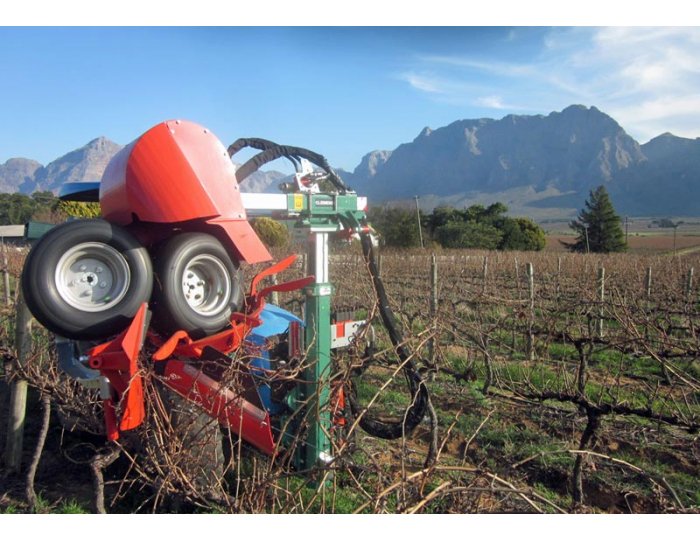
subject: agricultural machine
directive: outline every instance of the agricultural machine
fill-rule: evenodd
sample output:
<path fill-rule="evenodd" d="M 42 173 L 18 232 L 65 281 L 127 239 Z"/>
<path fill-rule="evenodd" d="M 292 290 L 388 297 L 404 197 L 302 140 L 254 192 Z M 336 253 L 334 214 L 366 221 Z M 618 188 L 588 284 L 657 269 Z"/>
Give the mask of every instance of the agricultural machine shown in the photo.
<path fill-rule="evenodd" d="M 165 385 L 264 454 L 274 456 L 293 445 L 293 465 L 301 471 L 332 461 L 334 424 L 348 420 L 342 417 L 343 401 L 350 401 L 358 425 L 373 435 L 394 439 L 410 432 L 424 417 L 428 394 L 392 314 L 375 262 L 366 209 L 368 201 L 348 188 L 321 155 L 302 148 L 281 145 L 262 139 L 239 139 L 227 149 L 209 130 L 188 121 L 175 120 L 158 124 L 118 152 L 109 163 L 100 182 L 67 184 L 60 195 L 63 200 L 100 202 L 102 218 L 69 221 L 49 231 L 32 248 L 22 274 L 22 291 L 33 317 L 55 334 L 60 368 L 89 387 L 100 389 L 107 438 L 113 440 L 143 424 L 146 414 L 143 374 L 152 369 Z M 379 310 L 413 399 L 400 421 L 381 421 L 355 403 L 351 388 L 330 384 L 335 369 L 332 349 L 352 344 L 364 321 L 331 321 L 332 284 L 329 275 L 329 235 L 359 236 L 378 301 Z M 292 266 L 295 255 L 271 265 L 253 277 L 244 294 L 241 265 L 268 262 L 272 257 L 247 220 L 253 214 L 285 219 L 308 238 L 307 277 L 265 286 L 266 279 Z M 258 168 L 280 157 L 292 161 L 297 172 L 280 194 L 242 193 L 239 187 Z M 304 318 L 265 301 L 271 292 L 303 290 Z M 245 147 L 259 151 L 236 170 L 231 157 Z M 238 368 L 236 381 L 224 379 L 222 373 L 230 366 Z M 293 380 L 279 375 L 294 365 L 299 373 Z"/>

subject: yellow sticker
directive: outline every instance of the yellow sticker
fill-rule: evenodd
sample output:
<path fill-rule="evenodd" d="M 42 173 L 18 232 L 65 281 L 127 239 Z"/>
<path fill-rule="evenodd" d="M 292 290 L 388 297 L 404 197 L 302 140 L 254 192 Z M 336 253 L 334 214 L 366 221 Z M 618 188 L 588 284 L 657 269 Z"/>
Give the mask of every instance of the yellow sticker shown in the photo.
<path fill-rule="evenodd" d="M 299 211 L 303 210 L 303 202 L 304 196 L 301 194 L 294 194 L 294 211 Z"/>

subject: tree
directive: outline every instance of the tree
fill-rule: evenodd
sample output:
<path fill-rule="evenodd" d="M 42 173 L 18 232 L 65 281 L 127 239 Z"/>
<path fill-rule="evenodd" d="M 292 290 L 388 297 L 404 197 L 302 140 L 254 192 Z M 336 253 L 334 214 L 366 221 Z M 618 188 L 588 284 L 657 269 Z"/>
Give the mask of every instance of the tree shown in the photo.
<path fill-rule="evenodd" d="M 434 237 L 436 229 L 449 223 L 462 220 L 461 214 L 455 208 L 447 206 L 437 206 L 427 218 L 426 222 L 429 234 Z"/>
<path fill-rule="evenodd" d="M 380 234 L 384 245 L 396 247 L 420 247 L 420 241 L 416 214 L 415 209 L 391 207 L 375 207 L 370 209 L 369 215 L 369 219 L 373 226 Z"/>
<path fill-rule="evenodd" d="M 588 252 L 604 253 L 625 251 L 627 247 L 624 237 L 620 216 L 616 213 L 605 187 L 601 185 L 595 190 L 590 192 L 589 198 L 585 203 L 585 208 L 580 211 L 578 218 L 570 223 L 570 227 L 577 233 L 577 241 L 572 244 L 565 244 L 570 251 L 587 253 Z"/>
<path fill-rule="evenodd" d="M 289 233 L 286 227 L 281 223 L 270 218 L 264 217 L 260 217 L 252 221 L 252 226 L 264 244 L 268 247 L 281 247 L 286 246 L 289 242 Z"/>
<path fill-rule="evenodd" d="M 4 193 L 0 194 L 0 225 L 17 224 L 24 224 L 35 216 L 44 217 L 51 214 L 57 210 L 59 199 L 54 196 L 51 192 L 35 192 L 30 196 L 19 193 Z"/>
<path fill-rule="evenodd" d="M 445 248 L 505 250 L 542 250 L 545 244 L 545 234 L 542 228 L 531 220 L 526 218 L 512 218 L 507 216 L 508 208 L 503 203 L 497 202 L 485 207 L 479 203 L 460 210 L 449 206 L 437 206 L 430 215 L 421 213 L 421 222 L 424 236 L 428 233 L 431 240 Z M 381 234 L 384 245 L 398 247 L 413 247 L 420 246 L 420 241 L 415 210 L 408 208 L 386 207 L 372 207 L 369 213 L 369 218 L 374 228 Z"/>
<path fill-rule="evenodd" d="M 531 219 L 519 217 L 520 218 L 506 218 L 502 226 L 503 236 L 499 249 L 506 250 L 537 251 L 544 249 L 546 242 L 546 236 L 544 230 Z"/>
<path fill-rule="evenodd" d="M 447 248 L 457 248 L 488 249 L 493 250 L 498 249 L 503 235 L 501 231 L 495 227 L 487 223 L 483 223 L 472 221 L 465 221 L 461 222 L 450 222 L 436 229 L 435 236 L 440 245 Z"/>
<path fill-rule="evenodd" d="M 58 203 L 58 209 L 69 216 L 79 218 L 98 218 L 101 214 L 100 204 L 96 202 L 61 201 Z"/>

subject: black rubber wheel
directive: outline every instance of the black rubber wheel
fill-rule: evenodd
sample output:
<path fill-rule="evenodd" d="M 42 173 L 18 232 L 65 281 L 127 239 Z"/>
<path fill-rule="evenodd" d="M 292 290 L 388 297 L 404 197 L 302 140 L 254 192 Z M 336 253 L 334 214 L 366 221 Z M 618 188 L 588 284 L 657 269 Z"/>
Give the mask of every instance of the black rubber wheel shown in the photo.
<path fill-rule="evenodd" d="M 152 266 L 147 250 L 127 231 L 102 219 L 87 219 L 68 222 L 52 229 L 33 246 L 24 265 L 21 281 L 23 294 L 30 311 L 41 324 L 54 333 L 75 340 L 101 339 L 118 333 L 127 327 L 143 302 L 149 301 L 153 284 Z"/>
<path fill-rule="evenodd" d="M 203 233 L 182 233 L 165 242 L 157 251 L 154 258 L 155 284 L 152 302 L 154 311 L 153 323 L 162 333 L 171 333 L 181 329 L 187 331 L 193 338 L 197 339 L 221 330 L 229 324 L 231 313 L 240 309 L 244 299 L 238 266 L 232 261 L 223 245 L 213 236 Z"/>

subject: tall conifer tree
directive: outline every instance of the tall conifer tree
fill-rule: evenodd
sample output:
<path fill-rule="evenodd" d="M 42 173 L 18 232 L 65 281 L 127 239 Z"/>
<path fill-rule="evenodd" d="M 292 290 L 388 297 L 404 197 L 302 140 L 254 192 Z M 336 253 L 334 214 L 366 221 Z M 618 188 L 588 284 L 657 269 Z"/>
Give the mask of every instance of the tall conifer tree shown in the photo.
<path fill-rule="evenodd" d="M 589 252 L 604 253 L 625 251 L 627 247 L 624 237 L 620 216 L 616 213 L 605 187 L 601 185 L 595 190 L 590 192 L 589 198 L 585 203 L 585 208 L 580 211 L 578 218 L 570 223 L 570 227 L 577 233 L 577 241 L 572 244 L 567 244 L 568 250 L 585 253 Z"/>

